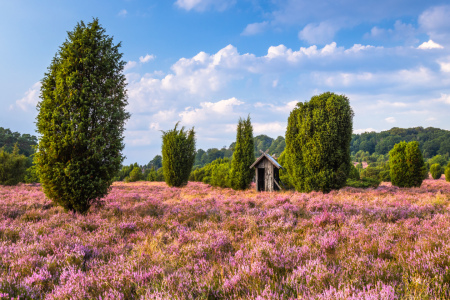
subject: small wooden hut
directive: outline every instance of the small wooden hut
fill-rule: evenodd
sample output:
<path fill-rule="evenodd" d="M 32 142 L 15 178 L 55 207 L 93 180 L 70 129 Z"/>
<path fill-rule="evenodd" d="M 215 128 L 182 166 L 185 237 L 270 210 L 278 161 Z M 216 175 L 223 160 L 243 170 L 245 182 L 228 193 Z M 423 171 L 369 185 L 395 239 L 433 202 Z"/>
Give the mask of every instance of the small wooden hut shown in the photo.
<path fill-rule="evenodd" d="M 276 191 L 281 189 L 279 175 L 279 169 L 283 167 L 270 155 L 266 152 L 260 151 L 262 154 L 249 168 L 255 168 L 256 187 L 256 191 Z"/>

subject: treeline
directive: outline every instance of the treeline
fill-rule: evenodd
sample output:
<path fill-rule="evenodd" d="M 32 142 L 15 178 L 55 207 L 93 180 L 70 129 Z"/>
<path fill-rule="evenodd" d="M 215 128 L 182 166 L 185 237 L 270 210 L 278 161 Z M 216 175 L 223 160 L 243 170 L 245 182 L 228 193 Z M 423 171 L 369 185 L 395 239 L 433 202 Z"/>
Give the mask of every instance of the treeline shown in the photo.
<path fill-rule="evenodd" d="M 389 130 L 377 133 L 375 132 L 368 132 L 360 134 L 353 134 L 351 142 L 351 151 L 353 155 L 360 151 L 367 152 L 370 154 L 376 153 L 378 154 L 387 155 L 394 145 L 402 141 L 410 142 L 411 141 L 417 141 L 424 158 L 431 158 L 437 155 L 446 155 L 450 154 L 450 131 L 431 127 L 426 128 L 420 127 L 409 128 L 405 129 L 395 127 Z"/>
<path fill-rule="evenodd" d="M 34 148 L 37 144 L 37 137 L 29 134 L 21 134 L 18 132 L 13 132 L 7 128 L 0 127 L 0 148 L 3 148 L 7 153 L 12 153 L 15 145 L 17 144 L 19 153 L 29 157 L 34 153 Z"/>
<path fill-rule="evenodd" d="M 199 149 L 196 152 L 195 160 L 194 165 L 194 169 L 200 168 L 218 159 L 231 158 L 233 154 L 235 147 L 235 141 L 228 147 L 225 146 L 220 149 L 216 148 L 211 148 L 207 150 Z M 273 155 L 280 156 L 284 150 L 286 145 L 284 137 L 280 136 L 274 139 L 266 135 L 259 135 L 253 138 L 254 146 L 254 154 L 256 158 L 260 156 L 259 149 L 264 151 L 268 150 Z"/>

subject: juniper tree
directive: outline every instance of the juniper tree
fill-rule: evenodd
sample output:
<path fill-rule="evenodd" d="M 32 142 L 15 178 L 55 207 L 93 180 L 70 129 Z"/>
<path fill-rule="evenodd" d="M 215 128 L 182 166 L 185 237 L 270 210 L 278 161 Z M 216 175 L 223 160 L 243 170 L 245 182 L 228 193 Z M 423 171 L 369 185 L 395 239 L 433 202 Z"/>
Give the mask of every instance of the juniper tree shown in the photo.
<path fill-rule="evenodd" d="M 338 189 L 344 186 L 351 168 L 350 145 L 352 130 L 353 111 L 346 96 L 327 92 L 317 96 L 313 96 L 309 102 L 299 102 L 289 116 L 286 134 L 285 167 L 296 190 L 301 192 L 318 191 L 328 192 L 333 189 Z"/>
<path fill-rule="evenodd" d="M 183 126 L 179 131 L 177 128 L 178 122 L 173 130 L 162 131 L 162 166 L 165 182 L 170 186 L 180 187 L 186 185 L 195 160 L 195 135 L 194 128 L 188 131 L 185 131 Z"/>
<path fill-rule="evenodd" d="M 125 110 L 127 102 L 125 77 L 122 72 L 125 64 L 119 51 L 121 44 L 113 44 L 113 38 L 106 35 L 98 20 L 95 19 L 87 25 L 83 22 L 78 23 L 68 36 L 53 59 L 42 81 L 40 100 L 38 104 L 37 130 L 40 134 L 38 149 L 35 158 L 44 192 L 51 199 L 68 210 L 86 212 L 92 203 L 107 194 L 114 177 L 119 170 L 123 159 L 121 152 L 124 146 L 123 141 L 124 124 L 129 115 Z"/>
<path fill-rule="evenodd" d="M 253 163 L 255 159 L 254 150 L 253 129 L 249 115 L 244 121 L 241 117 L 238 122 L 237 129 L 236 141 L 231 164 L 231 174 L 230 179 L 231 187 L 236 190 L 243 190 L 249 187 L 255 172 L 250 167 Z"/>
<path fill-rule="evenodd" d="M 408 143 L 403 141 L 395 145 L 389 153 L 390 176 L 392 184 L 399 187 L 420 187 L 427 171 L 424 162 L 422 154 L 419 148 L 419 143 L 416 141 L 412 141 Z"/>

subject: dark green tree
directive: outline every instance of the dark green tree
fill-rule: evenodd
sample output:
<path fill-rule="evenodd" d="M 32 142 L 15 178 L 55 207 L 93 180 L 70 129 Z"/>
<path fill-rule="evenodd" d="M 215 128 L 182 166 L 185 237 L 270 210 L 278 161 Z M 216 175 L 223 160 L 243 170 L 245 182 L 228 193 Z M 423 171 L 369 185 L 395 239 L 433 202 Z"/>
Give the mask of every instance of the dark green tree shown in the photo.
<path fill-rule="evenodd" d="M 12 153 L 6 152 L 4 148 L 0 148 L 0 185 L 15 185 L 19 183 L 24 181 L 24 179 L 26 172 L 27 159 L 25 155 L 19 153 L 19 148 L 17 144 L 16 144 L 13 149 Z"/>
<path fill-rule="evenodd" d="M 142 179 L 142 171 L 140 167 L 134 167 L 132 171 L 130 173 L 127 181 L 130 182 L 134 182 L 138 181 Z"/>
<path fill-rule="evenodd" d="M 45 193 L 49 198 L 66 209 L 83 213 L 87 211 L 92 203 L 107 194 L 114 177 L 120 169 L 123 158 L 122 154 L 124 125 L 129 116 L 125 109 L 127 102 L 125 77 L 122 72 L 125 64 L 119 51 L 120 43 L 114 46 L 113 38 L 108 36 L 100 25 L 97 18 L 87 25 L 83 22 L 78 23 L 57 52 L 43 79 L 40 96 L 41 100 L 38 104 L 37 129 L 41 136 L 35 157 L 41 182 Z"/>
<path fill-rule="evenodd" d="M 309 102 L 303 103 L 299 102 L 288 118 L 288 126 L 286 132 L 285 167 L 296 190 L 301 192 L 320 191 L 327 192 L 345 186 L 351 165 L 350 152 L 350 143 L 352 136 L 352 128 L 353 112 L 347 97 L 343 95 L 339 95 L 329 92 L 317 96 L 313 96 Z"/>
<path fill-rule="evenodd" d="M 232 188 L 236 190 L 244 190 L 249 187 L 254 176 L 254 170 L 250 169 L 250 167 L 255 160 L 254 149 L 253 129 L 249 115 L 245 120 L 240 117 L 237 128 L 236 142 L 232 158 L 231 165 L 230 183 Z"/>
<path fill-rule="evenodd" d="M 392 184 L 399 187 L 420 187 L 427 171 L 424 162 L 421 152 L 419 148 L 419 144 L 416 140 L 411 142 L 401 142 L 395 145 L 389 153 L 389 157 L 390 175 Z"/>
<path fill-rule="evenodd" d="M 178 187 L 186 185 L 194 163 L 196 151 L 195 146 L 195 135 L 194 128 L 188 131 L 185 131 L 183 126 L 179 131 L 177 128 L 178 122 L 173 130 L 162 131 L 162 166 L 165 181 L 168 185 Z"/>
<path fill-rule="evenodd" d="M 442 175 L 443 171 L 440 164 L 436 163 L 436 164 L 431 165 L 430 170 L 431 175 L 434 180 L 439 179 Z"/>

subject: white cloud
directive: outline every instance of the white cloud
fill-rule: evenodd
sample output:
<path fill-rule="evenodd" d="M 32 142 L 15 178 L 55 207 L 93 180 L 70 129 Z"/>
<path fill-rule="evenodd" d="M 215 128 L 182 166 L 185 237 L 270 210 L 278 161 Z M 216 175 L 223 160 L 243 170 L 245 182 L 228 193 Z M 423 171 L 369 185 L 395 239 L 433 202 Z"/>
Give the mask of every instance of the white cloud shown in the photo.
<path fill-rule="evenodd" d="M 258 122 L 252 123 L 253 129 L 255 135 L 264 134 L 271 136 L 277 136 L 281 135 L 284 136 L 286 129 L 287 123 L 285 122 L 281 122 L 275 121 L 277 122 L 257 123 Z"/>
<path fill-rule="evenodd" d="M 435 102 L 439 102 L 444 103 L 450 105 L 450 94 L 447 94 L 441 93 L 441 97 L 435 100 L 437 101 Z"/>
<path fill-rule="evenodd" d="M 122 10 L 118 13 L 119 16 L 124 17 L 128 14 L 127 10 L 124 9 Z"/>
<path fill-rule="evenodd" d="M 128 61 L 124 67 L 124 71 L 127 71 L 135 67 L 136 67 L 137 63 L 138 62 L 132 61 Z"/>
<path fill-rule="evenodd" d="M 318 24 L 309 24 L 300 31 L 298 35 L 300 39 L 306 41 L 311 44 L 324 44 L 332 41 L 337 30 L 336 26 L 333 25 L 327 22 L 322 22 Z"/>
<path fill-rule="evenodd" d="M 443 46 L 438 44 L 434 42 L 431 39 L 427 42 L 425 42 L 418 46 L 417 48 L 420 49 L 441 49 L 445 48 Z"/>
<path fill-rule="evenodd" d="M 264 32 L 267 28 L 269 24 L 267 21 L 264 21 L 264 22 L 248 24 L 244 30 L 241 34 L 242 35 L 246 36 L 258 34 Z"/>
<path fill-rule="evenodd" d="M 444 5 L 432 7 L 423 12 L 419 17 L 419 23 L 422 29 L 429 35 L 431 39 L 439 43 L 449 44 L 448 39 L 450 36 L 450 18 L 448 17 L 450 14 L 450 5 Z"/>
<path fill-rule="evenodd" d="M 31 108 L 36 108 L 36 106 L 39 101 L 40 89 L 42 85 L 41 82 L 36 82 L 26 93 L 25 91 L 25 96 L 15 102 L 15 105 L 21 109 L 25 111 L 27 111 Z M 10 108 L 14 108 L 12 105 Z"/>
<path fill-rule="evenodd" d="M 397 120 L 393 117 L 388 117 L 384 119 L 386 120 L 385 121 L 389 123 L 395 123 L 396 121 Z"/>
<path fill-rule="evenodd" d="M 237 2 L 234 0 L 177 0 L 175 3 L 177 6 L 188 11 L 193 10 L 199 11 L 200 12 L 208 10 L 212 10 L 223 11 L 229 8 L 235 4 Z"/>
<path fill-rule="evenodd" d="M 255 109 L 256 108 L 265 108 L 265 109 L 269 108 L 270 112 L 273 113 L 271 112 L 281 113 L 286 115 L 294 109 L 299 101 L 295 100 L 285 103 L 283 104 L 285 105 L 276 105 L 272 103 L 266 103 L 258 102 L 254 104 Z"/>
<path fill-rule="evenodd" d="M 139 61 L 142 63 L 146 63 L 156 58 L 154 57 L 156 56 L 152 55 L 146 54 L 145 58 L 144 56 L 140 56 L 139 59 Z"/>
<path fill-rule="evenodd" d="M 408 44 L 413 44 L 418 41 L 416 38 L 417 33 L 417 29 L 411 24 L 406 24 L 398 20 L 394 24 L 394 28 L 383 29 L 385 28 L 380 28 L 376 26 L 371 29 L 370 33 L 366 33 L 364 36 L 365 38 L 369 38 L 381 40 L 386 40 L 403 41 Z"/>
<path fill-rule="evenodd" d="M 364 129 L 359 129 L 353 130 L 354 135 L 355 134 L 359 134 L 367 132 L 379 132 L 378 130 L 371 128 L 368 128 Z"/>
<path fill-rule="evenodd" d="M 446 73 L 450 73 L 450 62 L 447 57 L 446 61 L 438 61 L 438 63 L 440 66 L 441 71 Z"/>
<path fill-rule="evenodd" d="M 221 100 L 215 103 L 211 102 L 204 102 L 200 103 L 200 108 L 195 108 L 187 107 L 184 111 L 179 114 L 182 123 L 189 124 L 191 125 L 200 123 L 208 120 L 214 123 L 216 123 L 222 119 L 228 120 L 230 117 L 234 118 L 234 111 L 233 106 L 239 106 L 245 103 L 234 97 L 226 100 Z"/>

